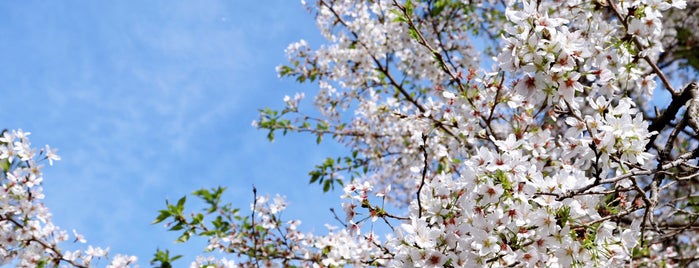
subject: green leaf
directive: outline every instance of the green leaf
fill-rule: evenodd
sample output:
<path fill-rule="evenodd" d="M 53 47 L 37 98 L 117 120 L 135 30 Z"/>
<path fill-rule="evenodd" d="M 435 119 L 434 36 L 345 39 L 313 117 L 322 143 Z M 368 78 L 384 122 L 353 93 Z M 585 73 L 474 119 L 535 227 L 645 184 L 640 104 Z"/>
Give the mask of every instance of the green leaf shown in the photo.
<path fill-rule="evenodd" d="M 331 189 L 332 185 L 332 180 L 326 180 L 324 183 L 323 187 L 323 191 L 326 192 L 327 192 Z"/>
<path fill-rule="evenodd" d="M 160 209 L 159 214 L 156 218 L 152 223 L 152 224 L 156 224 L 161 222 L 166 219 L 170 217 L 171 215 L 170 211 L 166 210 L 161 210 Z"/>
<path fill-rule="evenodd" d="M 184 227 L 183 222 L 182 224 L 181 222 L 177 224 L 170 228 L 169 231 L 178 231 L 184 229 Z"/>
<path fill-rule="evenodd" d="M 201 198 L 205 200 L 209 199 L 211 197 L 211 193 L 206 189 L 199 189 L 201 190 L 194 191 L 192 194 Z"/>
<path fill-rule="evenodd" d="M 215 188 L 212 188 L 211 191 L 206 189 L 201 189 L 193 192 L 194 195 L 199 197 L 205 201 L 205 202 L 211 206 L 206 210 L 208 213 L 212 213 L 218 210 L 221 196 L 226 189 L 225 187 L 219 187 Z"/>
<path fill-rule="evenodd" d="M 169 250 L 163 251 L 159 250 L 158 248 L 152 260 L 151 258 L 151 265 L 154 265 L 155 267 L 166 268 L 171 268 L 172 266 L 171 262 L 172 262 L 182 257 L 182 255 L 178 255 L 171 257 L 170 256 Z"/>
<path fill-rule="evenodd" d="M 412 28 L 410 28 L 409 31 L 409 35 L 415 40 L 419 40 L 419 36 L 416 30 Z"/>
<path fill-rule="evenodd" d="M 183 243 L 189 240 L 190 236 L 190 234 L 187 230 L 187 232 L 184 232 L 176 241 L 176 242 L 181 243 Z"/>
<path fill-rule="evenodd" d="M 279 71 L 279 75 L 282 77 L 290 75 L 293 71 L 294 69 L 288 66 L 284 66 L 286 65 L 282 66 L 281 66 Z"/>
<path fill-rule="evenodd" d="M 267 136 L 268 140 L 271 142 L 275 141 L 274 140 L 274 131 L 272 130 L 270 130 Z"/>
<path fill-rule="evenodd" d="M 210 237 L 216 235 L 216 230 L 210 230 L 208 231 L 204 231 L 199 233 L 199 236 Z"/>
<path fill-rule="evenodd" d="M 400 10 L 396 9 L 392 9 L 392 10 L 388 11 L 396 16 L 395 17 L 393 20 L 393 22 L 405 22 L 407 23 L 408 21 L 405 16 L 404 16 Z"/>
<path fill-rule="evenodd" d="M 309 172 L 309 175 L 311 175 L 311 180 L 310 178 L 309 184 L 317 181 L 322 177 L 322 173 L 316 170 Z"/>
<path fill-rule="evenodd" d="M 177 206 L 177 207 L 180 211 L 184 211 L 184 205 L 186 201 L 186 196 L 183 196 L 183 197 L 179 199 L 176 206 Z"/>
<path fill-rule="evenodd" d="M 8 171 L 10 166 L 10 162 L 6 159 L 5 159 L 1 161 L 0 162 L 0 168 L 2 168 L 3 172 L 7 172 Z"/>
<path fill-rule="evenodd" d="M 407 0 L 405 3 L 405 7 L 406 13 L 408 16 L 413 16 L 414 6 L 411 0 Z"/>
<path fill-rule="evenodd" d="M 436 16 L 440 14 L 445 8 L 447 6 L 448 2 L 447 0 L 439 0 L 435 2 L 433 7 L 430 13 L 432 16 Z"/>
<path fill-rule="evenodd" d="M 203 221 L 204 215 L 200 213 L 199 213 L 194 216 L 193 215 L 191 222 L 190 220 L 190 225 L 197 225 L 201 223 Z"/>

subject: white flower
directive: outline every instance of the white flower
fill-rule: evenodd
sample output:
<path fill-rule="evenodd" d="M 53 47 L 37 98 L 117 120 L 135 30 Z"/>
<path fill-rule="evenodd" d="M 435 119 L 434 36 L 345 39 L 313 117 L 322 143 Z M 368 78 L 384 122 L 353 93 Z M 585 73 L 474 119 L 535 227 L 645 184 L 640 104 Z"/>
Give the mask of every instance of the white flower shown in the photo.
<path fill-rule="evenodd" d="M 46 145 L 45 148 L 45 158 L 49 160 L 49 164 L 52 165 L 54 160 L 56 161 L 61 160 L 61 159 L 62 158 L 55 153 L 59 150 L 55 149 L 51 149 L 49 145 Z"/>
<path fill-rule="evenodd" d="M 74 242 L 86 243 L 86 240 L 84 236 L 80 234 L 79 235 L 75 229 L 73 229 L 73 233 L 75 237 L 75 238 Z"/>

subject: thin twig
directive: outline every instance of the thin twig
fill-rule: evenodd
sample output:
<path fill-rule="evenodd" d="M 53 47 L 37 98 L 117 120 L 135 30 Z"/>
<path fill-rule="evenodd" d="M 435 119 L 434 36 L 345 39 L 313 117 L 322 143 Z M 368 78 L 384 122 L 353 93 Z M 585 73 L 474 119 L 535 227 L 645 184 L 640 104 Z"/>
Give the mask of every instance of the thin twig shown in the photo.
<path fill-rule="evenodd" d="M 426 143 L 427 137 L 424 133 L 422 136 L 423 142 L 423 146 L 422 144 L 421 148 L 423 152 L 424 164 L 421 181 L 417 194 L 418 208 L 418 218 L 422 218 L 422 208 L 421 199 L 420 197 L 421 191 L 425 184 L 426 176 L 428 165 L 428 154 L 426 150 Z"/>
<path fill-rule="evenodd" d="M 257 257 L 257 236 L 255 222 L 255 213 L 257 201 L 257 191 L 255 186 L 253 184 L 253 195 L 254 199 L 253 204 L 253 209 L 251 219 L 253 239 L 253 250 L 251 258 L 253 258 L 257 268 L 258 266 L 259 268 L 259 260 Z"/>

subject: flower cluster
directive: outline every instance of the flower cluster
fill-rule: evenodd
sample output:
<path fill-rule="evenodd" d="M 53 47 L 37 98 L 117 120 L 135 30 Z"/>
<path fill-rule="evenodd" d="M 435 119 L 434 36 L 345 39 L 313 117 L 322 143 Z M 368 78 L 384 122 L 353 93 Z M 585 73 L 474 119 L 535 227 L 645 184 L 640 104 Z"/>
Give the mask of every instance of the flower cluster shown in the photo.
<path fill-rule="evenodd" d="M 174 231 L 185 230 L 178 241 L 185 242 L 192 236 L 208 237 L 208 245 L 204 251 L 219 255 L 199 255 L 190 267 L 288 267 L 292 265 L 306 267 L 334 267 L 346 265 L 362 266 L 385 263 L 390 257 L 376 235 L 372 233 L 360 234 L 358 224 L 347 225 L 343 228 L 327 225 L 329 232 L 325 235 L 317 235 L 300 232 L 301 220 L 282 221 L 281 214 L 286 208 L 285 198 L 278 195 L 271 200 L 268 196 L 257 196 L 251 206 L 253 213 L 249 216 L 242 216 L 238 209 L 233 209 L 232 204 L 224 204 L 219 201 L 224 188 L 210 190 L 202 189 L 193 193 L 212 206 L 203 213 L 193 213 L 188 217 L 183 214 L 185 199 L 180 199 L 176 205 L 169 205 L 168 210 L 163 210 L 155 223 L 170 219 L 168 225 Z M 153 262 L 165 265 L 181 256 L 169 257 L 168 251 L 158 251 Z M 233 258 L 216 258 L 222 254 L 234 254 Z M 213 220 L 205 220 L 208 215 L 214 216 Z"/>
<path fill-rule="evenodd" d="M 353 265 L 436 267 L 525 267 L 694 266 L 699 255 L 696 228 L 696 160 L 699 156 L 696 135 L 686 128 L 687 116 L 681 113 L 689 94 L 671 84 L 664 63 L 685 56 L 666 46 L 673 37 L 690 47 L 694 38 L 678 29 L 669 31 L 662 25 L 680 25 L 677 14 L 687 14 L 685 1 L 646 0 L 628 1 L 403 1 L 319 0 L 308 8 L 314 11 L 321 33 L 329 42 L 315 50 L 304 40 L 288 46 L 290 65 L 278 67 L 279 75 L 317 83 L 320 88 L 313 101 L 321 116 L 311 117 L 298 109 L 301 96 L 284 100 L 287 106 L 281 113 L 265 109 L 255 126 L 270 130 L 309 132 L 319 137 L 331 136 L 351 149 L 352 156 L 328 160 L 311 173 L 311 182 L 321 182 L 325 191 L 341 183 L 344 216 L 335 215 L 344 227 L 320 236 L 296 231 L 297 221 L 282 223 L 278 213 L 286 207 L 282 199 L 255 198 L 251 214 L 240 227 L 224 233 L 228 238 L 210 239 L 210 246 L 250 258 L 246 265 L 295 265 L 313 267 Z M 648 109 L 655 90 L 671 93 L 673 102 L 662 111 Z M 239 241 L 227 245 L 217 241 Z"/>
<path fill-rule="evenodd" d="M 329 225 L 327 234 L 301 233 L 299 220 L 281 220 L 287 204 L 283 196 L 255 196 L 248 213 L 220 201 L 225 188 L 203 189 L 192 193 L 209 206 L 201 212 L 185 214 L 186 196 L 162 210 L 153 223 L 166 222 L 171 231 L 180 232 L 179 243 L 199 236 L 209 240 L 205 251 L 219 254 L 198 256 L 191 267 L 326 267 L 359 266 L 421 267 L 595 267 L 626 266 L 699 267 L 699 246 L 697 161 L 699 154 L 697 133 L 686 125 L 699 115 L 681 112 L 694 95 L 672 84 L 691 82 L 688 71 L 670 81 L 671 68 L 689 66 L 699 69 L 697 48 L 697 3 L 683 0 L 503 1 L 318 0 L 309 6 L 327 43 L 316 49 L 303 40 L 288 46 L 289 65 L 278 66 L 278 75 L 319 85 L 313 101 L 318 113 L 300 111 L 305 94 L 284 97 L 284 110 L 264 109 L 252 126 L 269 130 L 268 138 L 273 141 L 275 131 L 312 133 L 319 143 L 328 135 L 350 148 L 351 156 L 329 158 L 310 173 L 310 183 L 320 183 L 326 193 L 340 184 L 343 215 L 334 214 L 341 227 Z M 20 266 L 67 265 L 86 267 L 109 255 L 106 249 L 88 246 L 86 250 L 62 251 L 57 245 L 71 239 L 69 234 L 52 224 L 50 214 L 41 202 L 41 162 L 60 159 L 48 145 L 37 153 L 30 145 L 25 131 L 5 131 L 0 138 L 1 195 L 0 200 L 0 264 L 14 263 Z M 657 90 L 671 94 L 671 103 L 662 109 L 650 110 L 650 100 Z M 178 257 L 159 250 L 152 262 L 167 266 Z M 118 255 L 112 258 L 111 267 L 133 265 L 135 257 Z M 84 237 L 73 231 L 74 241 L 84 243 Z"/>
<path fill-rule="evenodd" d="M 0 137 L 0 166 L 2 170 L 0 177 L 1 190 L 0 195 L 0 264 L 11 264 L 21 267 L 33 267 L 67 265 L 78 267 L 88 267 L 96 259 L 108 259 L 108 249 L 88 246 L 86 250 L 62 251 L 58 246 L 63 242 L 71 240 L 71 236 L 65 231 L 54 225 L 51 221 L 51 214 L 42 202 L 44 197 L 41 185 L 43 178 L 41 171 L 43 167 L 42 162 L 47 160 L 51 166 L 54 161 L 61 159 L 52 148 L 48 146 L 38 151 L 32 147 L 28 137 L 31 133 L 20 130 L 4 131 Z M 136 258 L 132 256 L 117 255 L 112 258 L 108 267 L 128 267 L 136 262 Z M 73 229 L 73 242 L 86 243 L 85 238 Z"/>

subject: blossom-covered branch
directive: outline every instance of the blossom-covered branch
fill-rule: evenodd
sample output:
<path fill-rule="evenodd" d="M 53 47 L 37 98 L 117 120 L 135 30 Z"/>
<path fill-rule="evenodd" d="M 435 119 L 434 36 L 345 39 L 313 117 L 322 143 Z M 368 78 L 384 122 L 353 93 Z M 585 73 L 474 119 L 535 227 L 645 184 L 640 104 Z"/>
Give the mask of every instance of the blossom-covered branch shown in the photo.
<path fill-rule="evenodd" d="M 317 84 L 319 89 L 312 102 L 318 111 L 299 111 L 301 97 L 286 97 L 283 111 L 264 110 L 255 125 L 266 130 L 309 132 L 317 136 L 330 135 L 350 149 L 352 156 L 329 158 L 310 173 L 312 182 L 320 181 L 327 192 L 337 183 L 343 187 L 342 206 L 345 217 L 335 215 L 342 225 L 322 235 L 296 232 L 298 221 L 281 221 L 279 212 L 286 206 L 280 197 L 270 204 L 265 196 L 253 200 L 252 213 L 213 209 L 210 214 L 237 220 L 233 227 L 213 233 L 197 213 L 188 220 L 178 209 L 157 219 L 172 218 L 174 226 L 193 226 L 192 232 L 208 238 L 211 248 L 246 256 L 235 265 L 344 266 L 492 267 L 683 266 L 696 265 L 698 200 L 693 194 L 699 187 L 696 174 L 699 142 L 684 120 L 699 117 L 686 112 L 690 95 L 675 91 L 670 82 L 687 85 L 692 79 L 671 81 L 669 65 L 657 65 L 673 32 L 662 28 L 666 20 L 672 24 L 686 5 L 685 1 L 440 1 L 341 1 L 319 0 L 309 6 L 327 43 L 314 49 L 304 40 L 287 47 L 290 63 L 279 67 L 279 75 Z M 654 118 L 647 116 L 658 78 L 672 95 L 672 103 Z M 376 231 L 381 224 L 389 228 L 382 240 Z M 198 264 L 225 264 L 208 259 Z"/>
<path fill-rule="evenodd" d="M 0 136 L 0 182 L 1 186 L 0 195 L 0 264 L 10 264 L 20 267 L 50 267 L 69 265 L 75 267 L 89 267 L 95 260 L 108 259 L 108 250 L 97 247 L 88 246 L 86 250 L 66 251 L 60 249 L 60 245 L 70 239 L 69 233 L 55 226 L 51 221 L 51 214 L 42 202 L 44 196 L 42 188 L 43 176 L 41 170 L 44 166 L 39 163 L 47 160 L 51 166 L 54 161 L 62 159 L 56 154 L 56 150 L 47 146 L 38 152 L 32 147 L 28 137 L 31 133 L 20 130 L 5 131 Z M 126 267 L 136 262 L 136 256 L 115 255 L 107 267 Z M 74 242 L 86 243 L 85 238 L 73 230 Z"/>

